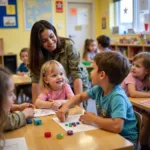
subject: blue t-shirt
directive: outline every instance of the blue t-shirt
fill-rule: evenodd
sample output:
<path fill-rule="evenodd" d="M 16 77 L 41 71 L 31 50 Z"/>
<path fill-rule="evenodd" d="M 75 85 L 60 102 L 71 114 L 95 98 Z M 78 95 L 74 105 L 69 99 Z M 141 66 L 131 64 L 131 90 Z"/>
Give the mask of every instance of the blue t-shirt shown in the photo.
<path fill-rule="evenodd" d="M 123 129 L 120 134 L 121 135 L 125 138 L 129 140 L 134 143 L 138 142 L 137 141 L 138 135 L 137 126 L 137 122 L 136 117 L 133 110 L 132 105 L 129 100 L 122 88 L 118 85 L 116 85 L 113 89 L 108 95 L 104 96 L 103 95 L 103 90 L 101 87 L 97 86 L 95 86 L 87 91 L 88 96 L 96 101 L 97 114 L 101 117 L 106 118 L 120 118 L 124 119 L 124 124 Z"/>
<path fill-rule="evenodd" d="M 17 68 L 16 72 L 19 72 L 17 71 L 22 72 L 28 72 L 28 70 L 27 66 L 23 63 L 22 62 L 18 68 Z"/>

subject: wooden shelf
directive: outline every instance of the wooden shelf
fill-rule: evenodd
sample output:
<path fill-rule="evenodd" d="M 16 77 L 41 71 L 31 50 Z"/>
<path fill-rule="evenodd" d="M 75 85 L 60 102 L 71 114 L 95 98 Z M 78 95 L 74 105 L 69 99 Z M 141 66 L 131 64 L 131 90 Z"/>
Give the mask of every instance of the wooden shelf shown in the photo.
<path fill-rule="evenodd" d="M 114 43 L 110 44 L 110 49 L 113 50 L 118 51 L 125 55 L 125 56 L 129 58 L 129 60 L 132 60 L 133 58 L 137 53 L 147 51 L 145 52 L 150 52 L 150 45 L 146 44 L 117 44 Z"/>

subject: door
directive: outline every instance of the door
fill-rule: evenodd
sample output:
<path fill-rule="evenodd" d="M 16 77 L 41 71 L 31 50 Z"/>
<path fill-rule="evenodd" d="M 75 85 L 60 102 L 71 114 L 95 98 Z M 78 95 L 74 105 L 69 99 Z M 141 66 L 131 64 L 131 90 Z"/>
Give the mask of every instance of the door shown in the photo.
<path fill-rule="evenodd" d="M 67 36 L 72 39 L 75 43 L 75 45 L 77 49 L 80 53 L 80 59 L 82 60 L 83 51 L 84 43 L 87 38 L 92 38 L 92 30 L 93 26 L 92 17 L 92 3 L 80 3 L 68 2 L 67 15 Z"/>

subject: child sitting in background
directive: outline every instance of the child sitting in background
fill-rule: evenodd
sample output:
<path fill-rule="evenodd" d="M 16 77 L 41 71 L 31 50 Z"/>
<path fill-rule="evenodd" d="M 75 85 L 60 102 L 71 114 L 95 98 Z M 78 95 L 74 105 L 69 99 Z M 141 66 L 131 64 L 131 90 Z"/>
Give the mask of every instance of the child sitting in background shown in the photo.
<path fill-rule="evenodd" d="M 16 73 L 17 71 L 17 75 L 21 75 L 22 76 L 26 74 L 28 74 L 28 67 L 27 69 L 28 61 L 28 48 L 23 48 L 22 50 L 21 48 L 20 54 L 20 58 L 22 62 L 19 67 L 18 66 Z"/>
<path fill-rule="evenodd" d="M 64 103 L 66 102 L 66 99 L 68 99 L 74 95 L 71 88 L 67 83 L 67 78 L 65 74 L 65 71 L 62 65 L 58 62 L 54 60 L 51 60 L 43 64 L 40 75 L 40 80 L 41 92 L 36 101 L 35 104 L 38 108 L 50 108 L 56 110 Z"/>
<path fill-rule="evenodd" d="M 98 52 L 96 44 L 96 41 L 92 39 L 86 39 L 85 41 L 83 55 L 83 59 L 86 61 L 93 62 L 95 56 Z"/>
<path fill-rule="evenodd" d="M 134 57 L 131 69 L 131 71 L 127 77 L 125 79 L 121 85 L 123 89 L 124 89 L 126 93 L 129 97 L 140 98 L 149 98 L 150 96 L 150 92 L 144 91 L 143 90 L 146 85 L 150 86 L 150 53 L 146 52 L 141 52 Z M 148 148 L 148 141 L 150 138 L 150 115 L 144 111 L 140 110 L 136 108 L 135 109 L 142 114 L 143 121 L 141 122 L 143 123 L 142 126 L 141 133 L 140 137 L 141 147 L 143 150 L 147 150 Z"/>
<path fill-rule="evenodd" d="M 96 101 L 97 112 L 98 116 L 93 113 L 89 112 L 85 112 L 84 115 L 80 116 L 80 120 L 82 123 L 89 124 L 94 124 L 102 129 L 106 130 L 111 132 L 118 133 L 133 143 L 136 144 L 138 135 L 137 130 L 137 123 L 135 115 L 133 110 L 132 105 L 129 100 L 122 88 L 119 85 L 122 81 L 127 75 L 129 71 L 129 63 L 125 57 L 120 54 L 116 52 L 115 52 L 107 51 L 109 52 L 104 52 L 100 53 L 95 56 L 93 65 L 93 69 L 91 73 L 92 84 L 96 86 L 90 89 L 86 92 L 83 92 L 71 98 L 58 110 L 57 115 L 59 119 L 63 122 L 66 118 L 70 107 L 74 105 L 89 99 L 90 98 L 91 98 Z"/>
<path fill-rule="evenodd" d="M 98 48 L 100 52 L 107 51 L 111 50 L 108 48 L 110 44 L 110 38 L 109 37 L 105 35 L 102 35 L 98 37 L 97 36 Z"/>
<path fill-rule="evenodd" d="M 21 106 L 20 108 L 22 108 L 22 112 L 16 112 L 12 113 L 10 112 L 14 102 L 16 98 L 13 91 L 14 91 L 14 85 L 13 80 L 10 73 L 7 69 L 3 68 L 0 67 L 0 100 L 1 104 L 0 105 L 1 109 L 1 113 L 0 114 L 3 118 L 5 113 L 5 118 L 1 119 L 0 123 L 2 121 L 3 121 L 3 125 L 1 127 L 3 131 L 6 130 L 13 130 L 25 125 L 26 123 L 26 119 L 31 118 L 32 118 L 34 113 L 33 108 L 29 108 L 28 109 L 26 104 Z M 28 105 L 29 107 L 30 105 L 30 104 Z M 32 107 L 32 104 L 31 106 Z"/>
<path fill-rule="evenodd" d="M 16 75 L 25 76 L 23 75 L 28 75 L 29 71 L 27 67 L 28 63 L 28 50 L 30 49 L 26 48 L 23 48 L 20 52 L 20 58 L 22 62 L 18 68 L 16 72 L 18 74 Z M 21 85 L 17 86 L 17 91 L 16 89 L 17 93 L 16 92 L 18 98 L 18 96 L 21 89 L 22 89 L 24 94 L 30 98 L 31 99 L 32 98 L 32 94 L 31 85 Z"/>

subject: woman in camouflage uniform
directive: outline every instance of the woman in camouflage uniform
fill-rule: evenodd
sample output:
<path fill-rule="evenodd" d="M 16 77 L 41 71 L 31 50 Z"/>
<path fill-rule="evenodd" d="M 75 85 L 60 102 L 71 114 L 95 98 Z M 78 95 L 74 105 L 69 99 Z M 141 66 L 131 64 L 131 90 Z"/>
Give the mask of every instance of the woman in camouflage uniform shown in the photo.
<path fill-rule="evenodd" d="M 74 93 L 77 94 L 88 88 L 88 73 L 86 69 L 82 64 L 80 61 L 80 56 L 74 45 L 73 41 L 67 38 L 59 37 L 57 34 L 55 27 L 47 21 L 43 20 L 40 20 L 34 24 L 31 31 L 30 44 L 29 66 L 29 67 L 31 71 L 32 89 L 32 99 L 34 104 L 36 102 L 35 101 L 40 92 L 39 83 L 40 71 L 42 64 L 48 60 L 56 60 L 62 64 L 65 69 L 67 77 L 68 77 L 69 81 L 72 86 L 74 90 Z"/>

